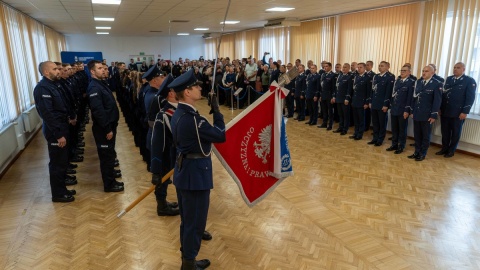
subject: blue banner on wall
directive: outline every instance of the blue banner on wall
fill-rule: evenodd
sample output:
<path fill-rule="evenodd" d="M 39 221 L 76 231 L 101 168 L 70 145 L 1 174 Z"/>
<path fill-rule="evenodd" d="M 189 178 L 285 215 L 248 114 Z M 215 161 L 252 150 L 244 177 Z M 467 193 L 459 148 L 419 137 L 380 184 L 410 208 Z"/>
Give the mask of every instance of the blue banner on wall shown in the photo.
<path fill-rule="evenodd" d="M 103 57 L 102 52 L 78 52 L 66 51 L 62 51 L 61 54 L 61 59 L 63 63 L 71 63 L 79 61 L 83 62 L 85 64 L 92 60 L 97 60 L 102 61 Z"/>

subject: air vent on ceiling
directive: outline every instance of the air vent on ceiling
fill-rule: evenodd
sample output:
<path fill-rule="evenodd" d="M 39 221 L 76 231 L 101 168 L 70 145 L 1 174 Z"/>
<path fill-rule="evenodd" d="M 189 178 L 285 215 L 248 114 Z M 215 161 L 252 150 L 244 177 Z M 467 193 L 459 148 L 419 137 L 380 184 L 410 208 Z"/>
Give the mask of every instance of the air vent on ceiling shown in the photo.
<path fill-rule="evenodd" d="M 155 33 L 159 33 L 163 31 L 160 30 L 152 30 L 148 32 Z"/>
<path fill-rule="evenodd" d="M 217 38 L 221 36 L 221 33 L 205 33 L 201 36 L 205 39 Z"/>
<path fill-rule="evenodd" d="M 170 20 L 170 23 L 185 23 L 189 22 L 189 20 Z"/>
<path fill-rule="evenodd" d="M 277 19 L 273 19 L 269 20 L 268 21 L 264 26 L 266 28 L 272 28 L 285 27 L 296 26 L 300 26 L 301 22 L 296 18 L 281 18 Z"/>

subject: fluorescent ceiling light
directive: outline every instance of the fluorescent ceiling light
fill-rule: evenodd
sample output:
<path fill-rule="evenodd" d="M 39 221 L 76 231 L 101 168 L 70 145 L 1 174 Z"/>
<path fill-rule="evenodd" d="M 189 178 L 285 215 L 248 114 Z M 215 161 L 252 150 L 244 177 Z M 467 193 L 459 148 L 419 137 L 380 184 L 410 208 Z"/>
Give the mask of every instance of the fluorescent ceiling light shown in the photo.
<path fill-rule="evenodd" d="M 121 4 L 121 0 L 92 0 L 92 4 L 110 4 L 119 5 Z"/>
<path fill-rule="evenodd" d="M 114 21 L 114 18 L 97 17 L 94 17 L 94 20 L 97 21 Z"/>
<path fill-rule="evenodd" d="M 96 29 L 101 30 L 109 30 L 112 28 L 110 27 L 97 26 Z"/>
<path fill-rule="evenodd" d="M 179 33 L 176 35 L 183 36 L 187 36 L 190 34 L 188 33 Z"/>
<path fill-rule="evenodd" d="M 239 21 L 226 21 L 225 20 L 225 24 L 237 24 L 241 22 Z M 220 24 L 223 24 L 224 22 L 220 22 Z"/>
<path fill-rule="evenodd" d="M 208 28 L 196 28 L 193 30 L 200 31 L 205 31 L 210 29 Z"/>
<path fill-rule="evenodd" d="M 107 35 L 110 33 L 108 32 L 97 32 L 98 35 Z"/>
<path fill-rule="evenodd" d="M 292 10 L 296 8 L 279 7 L 276 7 L 272 8 L 266 9 L 266 11 L 278 12 L 282 12 Z"/>

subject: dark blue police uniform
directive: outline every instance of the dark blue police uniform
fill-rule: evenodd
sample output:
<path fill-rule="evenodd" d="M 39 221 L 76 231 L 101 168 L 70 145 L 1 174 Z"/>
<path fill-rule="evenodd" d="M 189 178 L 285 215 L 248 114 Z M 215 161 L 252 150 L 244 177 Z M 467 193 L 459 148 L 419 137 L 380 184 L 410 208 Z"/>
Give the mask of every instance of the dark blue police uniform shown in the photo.
<path fill-rule="evenodd" d="M 415 84 L 415 82 L 412 78 L 408 77 L 409 78 L 402 79 L 400 78 L 395 81 L 390 103 L 391 105 L 390 111 L 391 117 L 392 139 L 392 144 L 390 150 L 396 150 L 405 148 L 406 139 L 408 123 L 408 118 L 406 119 L 403 117 L 405 112 L 409 114 L 411 113 L 411 106 Z"/>
<path fill-rule="evenodd" d="M 345 101 L 351 93 L 353 89 L 353 76 L 351 72 L 345 74 L 341 72 L 338 76 L 336 82 L 334 95 L 338 113 L 339 117 L 339 126 L 336 131 L 343 135 L 345 135 L 348 131 L 350 123 L 350 104 L 345 105 Z"/>
<path fill-rule="evenodd" d="M 354 78 L 353 83 L 353 92 L 345 97 L 350 103 L 353 109 L 353 113 L 355 128 L 353 139 L 359 140 L 362 139 L 365 128 L 365 112 L 364 105 L 368 105 L 368 99 L 371 92 L 371 88 L 370 79 L 365 73 L 361 75 L 357 74 Z"/>
<path fill-rule="evenodd" d="M 459 117 L 461 113 L 465 114 L 469 114 L 471 108 L 475 100 L 476 87 L 476 83 L 473 78 L 463 74 L 463 75 L 458 78 L 450 75 L 445 82 L 442 96 L 441 115 L 442 148 L 443 154 L 448 154 L 453 155 L 460 139 L 462 128 L 465 120 L 460 120 Z"/>
<path fill-rule="evenodd" d="M 390 98 L 392 94 L 394 82 L 395 82 L 395 76 L 387 71 L 382 75 L 378 74 L 373 77 L 372 88 L 372 93 L 369 102 L 371 105 L 371 114 L 373 129 L 373 138 L 370 144 L 374 144 L 379 147 L 383 143 L 386 133 L 386 126 L 388 119 L 388 114 L 382 110 L 382 107 L 390 107 Z"/>
<path fill-rule="evenodd" d="M 320 74 L 316 73 L 311 73 L 307 75 L 306 82 L 306 89 L 305 96 L 307 108 L 307 110 L 309 113 L 310 118 L 308 122 L 305 123 L 312 125 L 316 125 L 317 124 L 318 116 L 318 100 L 314 102 L 314 97 L 318 98 L 320 95 L 320 81 L 321 77 Z"/>
<path fill-rule="evenodd" d="M 117 185 L 115 179 L 114 168 L 116 155 L 115 152 L 115 141 L 119 117 L 119 111 L 114 97 L 111 91 L 103 81 L 92 78 L 87 90 L 88 98 L 93 121 L 92 130 L 97 147 L 97 150 L 100 161 L 100 166 L 105 192 Z M 106 135 L 111 132 L 114 134 L 111 140 L 107 140 Z"/>
<path fill-rule="evenodd" d="M 330 71 L 331 72 L 326 72 L 321 75 L 321 95 L 320 93 L 321 102 L 320 100 L 323 119 L 323 123 L 320 127 L 325 127 L 329 130 L 331 130 L 333 125 L 333 105 L 331 102 L 334 93 L 335 87 L 335 76 L 336 76 L 334 72 Z"/>
<path fill-rule="evenodd" d="M 295 80 L 291 80 L 286 86 L 285 84 L 285 88 L 289 90 L 289 93 L 286 98 L 286 101 L 285 101 L 288 113 L 287 116 L 289 118 L 293 117 L 294 113 L 295 99 Z"/>
<path fill-rule="evenodd" d="M 438 81 L 433 77 L 427 81 L 421 79 L 416 82 L 412 103 L 414 126 L 415 153 L 409 157 L 420 161 L 424 159 L 427 153 L 429 147 L 431 134 L 431 125 L 429 121 L 430 118 L 437 120 L 442 98 L 443 86 L 442 81 Z"/>
<path fill-rule="evenodd" d="M 371 110 L 372 109 L 369 108 L 365 109 L 365 131 L 367 131 L 370 129 L 371 121 Z M 365 72 L 366 76 L 368 76 L 370 79 L 369 84 L 370 82 L 370 88 L 372 88 L 373 80 L 374 76 L 377 75 L 374 71 L 370 70 Z"/>
<path fill-rule="evenodd" d="M 176 152 L 177 160 L 175 164 L 173 183 L 176 187 L 181 219 L 180 232 L 181 247 L 183 254 L 183 259 L 188 261 L 195 260 L 200 248 L 201 240 L 205 229 L 208 212 L 210 191 L 213 187 L 213 182 L 211 152 L 212 143 L 224 142 L 226 140 L 225 133 L 225 125 L 222 114 L 218 112 L 213 113 L 214 122 L 212 126 L 206 118 L 202 117 L 192 105 L 180 101 L 176 110 L 172 117 L 171 124 L 173 139 L 176 146 Z M 198 83 L 196 78 L 192 69 L 179 77 L 169 84 L 167 88 L 173 88 L 175 92 L 180 92 L 192 85 Z"/>
<path fill-rule="evenodd" d="M 69 133 L 68 122 L 68 111 L 67 106 L 60 93 L 59 85 L 45 77 L 38 83 L 33 92 L 36 108 L 43 121 L 42 131 L 48 145 L 48 151 L 50 160 L 49 165 L 50 184 L 52 199 L 57 198 L 61 198 L 69 194 L 65 184 L 66 172 L 68 165 L 68 148 L 58 146 L 58 140 L 63 137 L 67 140 L 67 147 L 70 142 L 68 140 Z"/>
<path fill-rule="evenodd" d="M 297 114 L 297 118 L 296 120 L 300 121 L 304 121 L 305 119 L 305 100 L 306 82 L 306 78 L 307 76 L 304 71 L 303 73 L 299 74 L 295 79 L 295 99 Z"/>

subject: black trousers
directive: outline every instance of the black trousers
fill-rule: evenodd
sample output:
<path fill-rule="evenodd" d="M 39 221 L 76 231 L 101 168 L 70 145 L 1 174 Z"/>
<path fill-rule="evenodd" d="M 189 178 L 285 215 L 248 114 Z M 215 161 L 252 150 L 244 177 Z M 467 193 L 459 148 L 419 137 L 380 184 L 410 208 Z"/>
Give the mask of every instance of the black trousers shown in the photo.
<path fill-rule="evenodd" d="M 205 230 L 208 213 L 210 196 L 210 190 L 185 190 L 176 188 L 181 221 L 180 228 L 180 239 L 181 249 L 183 252 L 183 257 L 188 260 L 192 260 L 196 258 L 200 249 L 202 237 Z"/>
<path fill-rule="evenodd" d="M 354 136 L 358 138 L 362 138 L 365 130 L 365 110 L 362 106 L 361 108 L 353 108 L 353 112 L 355 129 Z"/>
<path fill-rule="evenodd" d="M 322 99 L 321 104 L 322 115 L 323 117 L 323 121 L 322 125 L 326 126 L 330 128 L 333 126 L 333 105 L 330 100 L 326 100 Z"/>
<path fill-rule="evenodd" d="M 430 122 L 426 121 L 414 121 L 414 129 L 415 149 L 415 153 L 417 153 L 423 156 L 425 156 L 429 147 L 430 144 L 431 126 Z"/>
<path fill-rule="evenodd" d="M 314 101 L 314 99 L 312 98 L 307 98 L 306 101 L 307 109 L 309 113 L 310 111 L 309 118 L 310 116 L 309 123 L 313 124 L 317 124 L 318 116 L 318 101 Z"/>
<path fill-rule="evenodd" d="M 104 188 L 106 189 L 111 187 L 115 184 L 114 167 L 116 155 L 115 149 L 115 144 L 116 130 L 113 131 L 113 136 L 111 140 L 107 140 L 106 135 L 104 129 L 93 123 L 92 130 L 97 147 L 98 156 L 100 161 L 100 167 Z"/>
<path fill-rule="evenodd" d="M 339 119 L 339 128 L 337 128 L 343 132 L 348 132 L 348 131 L 350 124 L 350 105 L 346 105 L 343 103 L 337 103 L 337 108 Z"/>
<path fill-rule="evenodd" d="M 372 121 L 371 113 L 371 109 L 369 108 L 368 107 L 365 111 L 365 131 L 368 131 L 370 129 L 370 125 Z"/>
<path fill-rule="evenodd" d="M 441 120 L 442 145 L 442 150 L 448 151 L 450 153 L 454 153 L 458 145 L 460 139 L 463 126 L 465 120 L 461 120 L 457 117 L 443 117 L 442 115 Z"/>
<path fill-rule="evenodd" d="M 288 113 L 287 116 L 292 117 L 293 117 L 294 113 L 294 99 L 295 101 L 294 95 L 293 95 L 289 93 L 286 97 L 286 105 Z"/>
<path fill-rule="evenodd" d="M 48 151 L 50 160 L 49 164 L 49 168 L 50 184 L 52 197 L 58 198 L 63 196 L 67 194 L 67 189 L 65 184 L 66 172 L 69 163 L 68 158 L 68 140 L 66 146 L 62 148 L 58 147 L 58 140 L 52 137 L 47 139 L 48 147 Z"/>
<path fill-rule="evenodd" d="M 405 148 L 408 123 L 408 118 L 404 119 L 403 115 L 391 115 L 391 119 L 392 139 L 392 146 L 397 146 L 400 148 Z"/>
<path fill-rule="evenodd" d="M 371 109 L 371 116 L 373 127 L 373 141 L 377 142 L 378 143 L 383 143 L 386 133 L 386 121 L 387 113 L 382 111 L 382 110 Z"/>
<path fill-rule="evenodd" d="M 297 119 L 302 120 L 306 119 L 305 118 L 305 108 L 306 104 L 305 103 L 305 99 L 301 99 L 300 97 L 295 97 L 296 107 L 298 115 L 297 114 Z"/>

